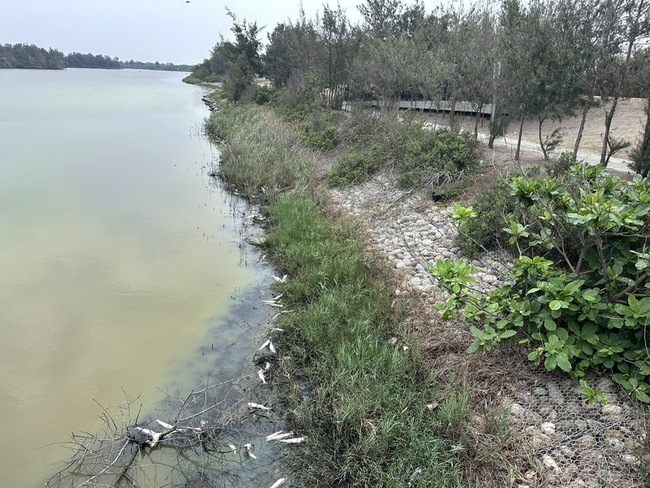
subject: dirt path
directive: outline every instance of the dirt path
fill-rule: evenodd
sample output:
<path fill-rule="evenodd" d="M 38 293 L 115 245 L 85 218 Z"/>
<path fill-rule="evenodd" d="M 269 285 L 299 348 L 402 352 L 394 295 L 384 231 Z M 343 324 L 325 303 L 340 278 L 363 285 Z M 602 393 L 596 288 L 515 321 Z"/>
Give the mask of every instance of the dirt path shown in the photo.
<path fill-rule="evenodd" d="M 645 109 L 645 100 L 636 98 L 619 101 L 612 127 L 612 137 L 629 141 L 633 148 L 641 138 L 646 118 Z M 601 106 L 591 109 L 588 113 L 578 157 L 591 164 L 599 163 L 604 127 L 604 110 Z M 572 151 L 580 123 L 580 116 L 576 115 L 565 119 L 560 122 L 547 121 L 543 127 L 543 135 L 549 134 L 558 127 L 562 131 L 563 139 L 556 153 L 564 151 Z M 524 121 L 522 140 L 522 158 L 533 156 L 536 160 L 541 154 L 538 139 L 538 122 L 534 119 Z M 519 128 L 517 122 L 510 125 L 510 131 L 496 141 L 501 147 L 508 149 L 506 153 L 501 152 L 500 157 L 507 157 L 512 162 L 515 153 Z M 629 156 L 629 149 L 618 152 L 616 156 L 611 158 L 609 165 L 614 170 L 625 172 L 631 172 L 628 166 Z M 440 126 L 446 126 L 450 118 L 439 114 L 431 114 L 427 119 L 427 123 Z M 467 116 L 459 117 L 461 128 L 474 132 L 474 118 Z M 479 136 L 483 141 L 487 141 L 488 135 L 488 122 L 486 119 L 479 127 Z"/>

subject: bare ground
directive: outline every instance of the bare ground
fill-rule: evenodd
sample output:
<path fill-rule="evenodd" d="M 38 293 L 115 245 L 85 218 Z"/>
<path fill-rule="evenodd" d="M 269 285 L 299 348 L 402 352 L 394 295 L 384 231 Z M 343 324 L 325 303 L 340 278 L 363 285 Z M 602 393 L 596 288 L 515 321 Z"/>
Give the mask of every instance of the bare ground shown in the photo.
<path fill-rule="evenodd" d="M 633 148 L 641 138 L 646 118 L 644 99 L 635 98 L 619 101 L 612 124 L 612 136 L 619 139 L 631 142 Z M 603 107 L 593 107 L 588 113 L 580 148 L 581 153 L 599 156 L 601 151 L 605 114 Z M 572 117 L 568 117 L 560 122 L 546 121 L 543 126 L 543 138 L 557 128 L 560 128 L 563 138 L 559 149 L 572 151 L 580 124 L 580 114 Z M 530 144 L 523 150 L 523 157 L 527 160 L 539 160 L 538 123 L 536 119 L 528 119 L 524 122 L 522 140 Z M 504 138 L 511 144 L 516 144 L 520 124 L 514 120 Z M 439 114 L 430 114 L 427 121 L 434 124 L 447 125 L 450 117 Z M 463 116 L 459 118 L 462 129 L 474 131 L 474 117 Z M 506 162 L 512 161 L 513 151 L 501 152 L 495 155 L 496 161 Z M 479 132 L 488 135 L 488 121 L 484 120 L 479 125 Z M 616 153 L 616 157 L 625 159 L 629 157 L 628 149 Z M 537 146 L 536 150 L 531 148 Z"/>

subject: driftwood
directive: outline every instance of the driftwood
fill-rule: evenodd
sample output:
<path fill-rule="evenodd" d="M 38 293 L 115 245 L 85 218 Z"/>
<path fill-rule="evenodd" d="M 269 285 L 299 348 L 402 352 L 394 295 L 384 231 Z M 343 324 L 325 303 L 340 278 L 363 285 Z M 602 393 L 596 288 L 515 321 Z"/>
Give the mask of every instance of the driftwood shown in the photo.
<path fill-rule="evenodd" d="M 202 478 L 201 486 L 213 486 L 205 481 L 206 474 L 196 471 L 197 458 L 221 465 L 227 462 L 225 455 L 240 450 L 256 460 L 253 444 L 244 444 L 239 448 L 227 442 L 224 432 L 232 424 L 237 424 L 253 410 L 264 413 L 269 407 L 252 403 L 246 408 L 239 402 L 229 404 L 227 393 L 223 393 L 225 384 L 208 386 L 192 392 L 183 399 L 168 394 L 168 402 L 177 404 L 174 415 L 166 419 L 155 418 L 144 422 L 139 421 L 141 405 L 136 409 L 138 399 L 127 398 L 125 404 L 115 409 L 108 409 L 100 406 L 103 431 L 98 434 L 83 433 L 72 435 L 72 441 L 65 445 L 72 450 L 71 460 L 64 468 L 49 479 L 45 486 L 54 487 L 88 487 L 153 486 L 148 482 L 138 481 L 140 471 L 145 467 L 151 468 L 152 462 L 150 456 L 157 451 L 166 449 L 177 456 L 177 460 L 161 465 L 164 470 L 165 486 L 194 486 L 189 480 Z M 223 399 L 215 401 L 217 396 Z M 217 486 L 225 486 L 220 482 Z"/>

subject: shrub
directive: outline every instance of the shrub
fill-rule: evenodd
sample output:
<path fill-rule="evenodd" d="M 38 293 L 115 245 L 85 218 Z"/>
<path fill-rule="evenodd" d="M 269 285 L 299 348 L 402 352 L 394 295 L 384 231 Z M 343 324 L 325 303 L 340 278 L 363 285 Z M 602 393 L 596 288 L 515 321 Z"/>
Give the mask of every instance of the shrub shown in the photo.
<path fill-rule="evenodd" d="M 501 230 L 508 224 L 509 219 L 513 217 L 515 213 L 520 213 L 524 210 L 512 199 L 508 176 L 495 179 L 481 194 L 473 208 L 477 218 L 468 219 L 460 223 L 460 231 L 455 238 L 455 243 L 466 256 L 474 259 L 482 250 L 487 251 L 500 248 L 509 248 L 508 235 Z"/>
<path fill-rule="evenodd" d="M 254 102 L 259 105 L 265 105 L 271 102 L 277 91 L 274 87 L 268 86 L 260 86 L 255 91 L 254 98 Z"/>
<path fill-rule="evenodd" d="M 299 133 L 304 144 L 314 149 L 321 151 L 327 151 L 332 149 L 338 145 L 338 117 L 336 113 L 322 112 L 315 112 L 306 118 L 305 122 L 299 125 Z"/>
<path fill-rule="evenodd" d="M 348 184 L 359 183 L 382 167 L 393 167 L 397 173 L 398 184 L 403 187 L 415 187 L 427 183 L 436 186 L 454 179 L 448 175 L 461 174 L 477 165 L 476 153 L 477 143 L 470 134 L 444 130 L 432 132 L 424 128 L 421 120 L 417 117 L 399 116 L 395 113 L 376 115 L 372 112 L 364 111 L 353 115 L 341 131 L 353 155 L 349 157 L 333 169 L 334 176 L 330 181 L 341 181 Z M 367 159 L 359 156 L 372 151 L 373 165 L 360 164 Z M 356 172 L 348 178 L 343 175 L 347 169 Z M 359 172 L 360 166 L 372 169 L 372 171 Z"/>
<path fill-rule="evenodd" d="M 371 150 L 366 152 L 360 152 L 352 151 L 347 153 L 342 161 L 331 169 L 327 176 L 327 183 L 333 186 L 351 186 L 365 181 L 379 170 L 382 164 L 381 158 L 376 150 Z"/>
<path fill-rule="evenodd" d="M 590 369 L 611 371 L 614 378 L 633 399 L 650 403 L 650 358 L 647 353 L 646 332 L 650 317 L 649 279 L 650 257 L 648 242 L 650 235 L 650 185 L 639 176 L 628 182 L 609 174 L 600 166 L 584 167 L 577 165 L 569 173 L 581 183 L 580 191 L 572 191 L 555 179 L 514 177 L 510 185 L 513 198 L 537 219 L 538 228 L 513 219 L 504 230 L 509 236 L 509 242 L 520 249 L 520 257 L 515 260 L 505 285 L 488 295 L 476 295 L 469 289 L 473 281 L 471 265 L 465 262 L 440 261 L 430 270 L 441 286 L 450 293 L 449 301 L 440 307 L 446 319 L 460 314 L 472 323 L 471 333 L 476 338 L 469 351 L 487 349 L 516 337 L 531 350 L 528 358 L 552 371 L 559 370 L 580 378 Z M 552 261 L 540 255 L 526 256 L 520 244 L 523 239 L 530 248 L 543 254 L 551 250 L 562 258 Z M 476 215 L 472 210 L 456 206 L 455 217 L 462 225 Z M 565 243 L 568 238 L 580 242 L 579 252 L 567 253 Z"/>

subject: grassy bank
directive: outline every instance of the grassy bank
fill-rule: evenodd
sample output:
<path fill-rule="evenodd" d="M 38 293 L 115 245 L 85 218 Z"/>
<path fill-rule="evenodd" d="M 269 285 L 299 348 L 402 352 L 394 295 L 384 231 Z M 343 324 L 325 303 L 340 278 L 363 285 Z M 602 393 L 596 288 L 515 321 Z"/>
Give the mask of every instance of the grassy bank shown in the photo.
<path fill-rule="evenodd" d="M 287 450 L 287 462 L 293 469 L 296 486 L 351 486 L 384 487 L 411 486 L 443 487 L 471 486 L 462 480 L 462 468 L 444 434 L 467 419 L 467 399 L 463 394 L 442 396 L 416 348 L 409 341 L 404 329 L 404 310 L 392 295 L 391 279 L 372 255 L 367 254 L 362 234 L 345 220 L 331 218 L 311 184 L 315 155 L 298 144 L 298 135 L 268 111 L 259 108 L 237 107 L 213 115 L 208 124 L 210 135 L 226 140 L 221 170 L 224 178 L 249 196 L 263 194 L 269 204 L 268 213 L 271 224 L 267 242 L 268 252 L 282 273 L 288 273 L 288 282 L 278 285 L 285 309 L 293 311 L 282 316 L 282 328 L 286 331 L 277 338 L 281 353 L 272 380 L 284 400 L 289 424 L 298 433 L 307 437 L 306 443 Z"/>

